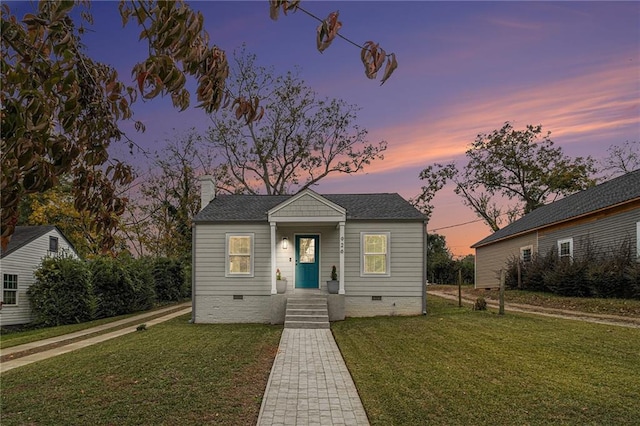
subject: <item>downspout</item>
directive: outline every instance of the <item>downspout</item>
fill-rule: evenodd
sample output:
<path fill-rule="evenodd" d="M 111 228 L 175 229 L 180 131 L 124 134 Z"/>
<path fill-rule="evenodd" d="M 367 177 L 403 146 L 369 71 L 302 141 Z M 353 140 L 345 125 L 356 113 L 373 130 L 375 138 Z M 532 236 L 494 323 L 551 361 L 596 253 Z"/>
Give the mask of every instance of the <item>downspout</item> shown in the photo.
<path fill-rule="evenodd" d="M 195 304 L 196 286 L 195 274 L 196 268 L 196 249 L 195 251 L 196 231 L 197 228 L 194 222 L 192 225 L 192 257 L 191 272 L 191 276 L 192 308 L 192 315 L 190 323 L 195 323 L 196 315 L 196 302 Z"/>
<path fill-rule="evenodd" d="M 423 288 L 422 301 L 423 315 L 427 315 L 427 254 L 427 222 L 425 219 L 423 222 L 423 263 L 422 267 L 423 271 L 422 282 L 422 290 Z"/>

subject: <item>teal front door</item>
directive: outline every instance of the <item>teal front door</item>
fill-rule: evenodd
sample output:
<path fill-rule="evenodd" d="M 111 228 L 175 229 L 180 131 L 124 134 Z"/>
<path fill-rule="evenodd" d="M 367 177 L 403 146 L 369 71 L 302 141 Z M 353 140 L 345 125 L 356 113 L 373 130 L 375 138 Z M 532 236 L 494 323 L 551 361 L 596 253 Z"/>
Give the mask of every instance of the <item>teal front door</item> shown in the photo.
<path fill-rule="evenodd" d="M 295 269 L 295 288 L 319 288 L 319 235 L 295 235 L 295 260 L 296 264 Z"/>

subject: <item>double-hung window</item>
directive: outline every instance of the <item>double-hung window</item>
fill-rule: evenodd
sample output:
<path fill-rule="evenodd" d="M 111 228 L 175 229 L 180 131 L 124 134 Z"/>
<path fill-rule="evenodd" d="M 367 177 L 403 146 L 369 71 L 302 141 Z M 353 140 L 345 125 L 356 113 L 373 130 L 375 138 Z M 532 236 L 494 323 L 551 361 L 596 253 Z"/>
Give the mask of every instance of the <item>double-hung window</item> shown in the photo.
<path fill-rule="evenodd" d="M 529 246 L 521 247 L 520 250 L 520 257 L 521 261 L 525 262 L 531 262 L 532 260 L 532 247 L 530 244 Z"/>
<path fill-rule="evenodd" d="M 390 232 L 363 232 L 361 235 L 361 276 L 390 276 Z"/>
<path fill-rule="evenodd" d="M 253 277 L 254 273 L 254 233 L 244 233 L 230 234 L 226 234 L 226 276 L 231 277 L 238 276 Z"/>
<path fill-rule="evenodd" d="M 58 252 L 59 244 L 58 237 L 50 236 L 49 239 L 49 252 L 56 253 Z"/>
<path fill-rule="evenodd" d="M 18 276 L 14 274 L 3 274 L 3 303 L 6 305 L 17 305 Z"/>
<path fill-rule="evenodd" d="M 558 240 L 557 244 L 558 246 L 558 255 L 561 260 L 571 260 L 573 257 L 573 238 L 569 238 L 567 239 Z"/>

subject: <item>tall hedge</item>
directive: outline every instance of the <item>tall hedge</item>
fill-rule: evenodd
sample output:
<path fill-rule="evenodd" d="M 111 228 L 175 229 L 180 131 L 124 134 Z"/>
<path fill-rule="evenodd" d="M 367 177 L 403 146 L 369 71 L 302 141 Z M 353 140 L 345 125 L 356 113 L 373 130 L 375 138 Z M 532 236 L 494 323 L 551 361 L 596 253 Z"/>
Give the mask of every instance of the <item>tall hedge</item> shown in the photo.
<path fill-rule="evenodd" d="M 154 263 L 153 274 L 156 294 L 159 301 L 178 301 L 188 297 L 190 290 L 190 286 L 187 282 L 186 272 L 184 263 L 177 259 L 165 258 L 157 258 Z"/>
<path fill-rule="evenodd" d="M 90 320 L 94 317 L 96 302 L 92 289 L 89 270 L 83 261 L 68 257 L 45 258 L 40 268 L 34 272 L 35 282 L 27 292 L 35 318 L 34 322 L 41 325 L 52 326 L 84 322 Z"/>

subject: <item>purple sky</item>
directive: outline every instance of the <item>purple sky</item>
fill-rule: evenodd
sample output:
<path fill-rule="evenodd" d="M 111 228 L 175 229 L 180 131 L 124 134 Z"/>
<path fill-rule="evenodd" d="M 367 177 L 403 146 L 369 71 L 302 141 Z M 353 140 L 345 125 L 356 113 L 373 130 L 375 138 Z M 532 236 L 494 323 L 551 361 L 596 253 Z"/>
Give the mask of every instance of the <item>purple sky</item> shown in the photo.
<path fill-rule="evenodd" d="M 270 20 L 267 0 L 235 2 L 190 2 L 193 8 L 201 11 L 212 42 L 231 53 L 244 42 L 249 51 L 257 54 L 259 63 L 272 66 L 283 73 L 299 64 L 302 78 L 320 95 L 339 98 L 361 107 L 358 124 L 369 130 L 369 142 L 389 141 L 385 160 L 371 165 L 363 175 L 330 177 L 313 189 L 321 193 L 374 192 L 398 192 L 407 199 L 418 194 L 421 184 L 417 176 L 422 168 L 436 161 L 462 160 L 466 149 L 478 133 L 491 132 L 510 120 L 517 129 L 538 123 L 568 155 L 603 158 L 609 146 L 640 138 L 640 2 L 416 2 L 384 1 L 334 2 L 302 1 L 303 7 L 321 18 L 338 9 L 343 26 L 339 33 L 361 44 L 372 39 L 388 52 L 395 52 L 400 66 L 382 88 L 377 80 L 366 79 L 357 48 L 339 39 L 321 55 L 315 48 L 316 21 L 300 12 Z M 146 46 L 137 42 L 139 29 L 132 23 L 122 29 L 116 1 L 93 3 L 94 29 L 83 38 L 92 57 L 115 67 L 127 83 L 133 64 L 144 57 Z M 128 135 L 146 148 L 161 149 L 167 138 L 191 127 L 204 131 L 209 125 L 209 118 L 195 107 L 179 114 L 172 107 L 168 98 L 135 105 L 136 117 L 147 125 L 146 134 L 135 134 L 131 124 Z M 444 229 L 440 229 L 477 219 L 474 213 L 465 207 L 449 187 L 436 196 L 436 208 L 428 228 L 445 235 L 454 254 L 471 253 L 469 246 L 491 233 L 488 227 L 480 222 Z M 9 3 L 21 16 L 31 5 Z"/>

